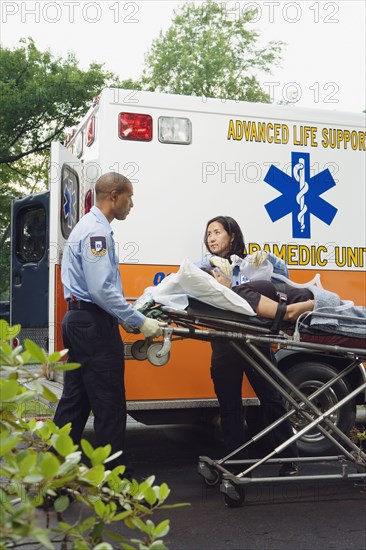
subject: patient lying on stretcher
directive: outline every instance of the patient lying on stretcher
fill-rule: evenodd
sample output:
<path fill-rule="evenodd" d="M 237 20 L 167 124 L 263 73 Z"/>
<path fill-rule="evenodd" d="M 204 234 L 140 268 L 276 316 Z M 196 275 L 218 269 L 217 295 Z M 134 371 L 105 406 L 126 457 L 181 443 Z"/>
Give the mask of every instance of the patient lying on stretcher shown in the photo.
<path fill-rule="evenodd" d="M 210 275 L 186 259 L 182 264 L 178 272 L 167 276 L 157 287 L 149 287 L 138 301 L 135 307 L 140 307 L 151 298 L 157 303 L 171 307 L 177 310 L 184 309 L 188 306 L 188 297 L 192 297 L 220 309 L 233 311 L 248 316 L 258 315 L 265 318 L 276 319 L 279 303 L 278 289 L 270 280 L 252 280 L 231 289 L 231 282 L 218 270 L 210 270 Z M 284 286 L 287 297 L 283 320 L 294 322 L 303 312 L 309 312 L 309 316 L 306 320 L 306 324 L 311 328 L 324 331 L 364 338 L 366 337 L 366 308 L 362 306 L 355 306 L 353 302 L 341 300 L 339 296 L 316 285 L 312 282 L 300 285 L 286 279 Z"/>
<path fill-rule="evenodd" d="M 246 300 L 255 312 L 261 317 L 275 319 L 278 309 L 279 299 L 279 293 L 274 283 L 266 280 L 258 280 L 256 281 L 250 281 L 232 288 L 233 291 Z M 283 316 L 283 320 L 293 322 L 304 312 L 313 311 L 315 302 L 313 293 L 308 289 L 293 287 L 285 283 L 280 283 L 283 284 L 282 295 L 286 297 L 286 309 Z M 218 282 L 231 289 L 231 282 L 219 269 L 215 269 L 210 272 Z"/>
<path fill-rule="evenodd" d="M 309 326 L 320 328 L 324 331 L 331 332 L 335 330 L 340 333 L 366 338 L 366 308 L 362 306 L 356 306 L 350 301 L 346 302 L 342 300 L 334 293 L 315 286 L 300 287 L 281 282 L 279 286 L 268 280 L 255 280 L 233 287 L 232 290 L 247 301 L 257 315 L 265 318 L 274 319 L 279 318 L 284 321 L 295 322 L 302 313 L 313 312 L 316 313 L 310 317 Z M 216 268 L 211 273 L 217 281 L 227 287 L 231 289 L 231 281 Z M 282 313 L 278 308 L 282 301 Z M 324 317 L 319 317 L 319 313 L 324 314 Z"/>

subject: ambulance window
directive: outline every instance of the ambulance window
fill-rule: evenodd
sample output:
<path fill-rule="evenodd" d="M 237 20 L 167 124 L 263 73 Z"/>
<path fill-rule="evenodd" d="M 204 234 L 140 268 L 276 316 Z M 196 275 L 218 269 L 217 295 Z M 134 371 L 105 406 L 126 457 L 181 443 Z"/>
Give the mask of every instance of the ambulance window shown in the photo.
<path fill-rule="evenodd" d="M 61 197 L 60 220 L 61 231 L 64 238 L 68 238 L 73 228 L 79 220 L 79 179 L 78 175 L 71 167 L 66 164 L 64 164 L 62 168 L 61 181 Z"/>
<path fill-rule="evenodd" d="M 18 219 L 17 239 L 16 248 L 16 254 L 19 261 L 23 263 L 40 261 L 43 257 L 46 251 L 46 212 L 43 206 L 38 205 L 27 208 L 20 212 Z"/>

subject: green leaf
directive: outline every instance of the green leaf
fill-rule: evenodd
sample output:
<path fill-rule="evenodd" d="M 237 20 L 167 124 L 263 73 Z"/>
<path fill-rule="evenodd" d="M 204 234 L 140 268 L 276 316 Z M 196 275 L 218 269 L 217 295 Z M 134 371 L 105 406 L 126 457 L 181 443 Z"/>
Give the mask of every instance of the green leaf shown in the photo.
<path fill-rule="evenodd" d="M 156 538 L 161 537 L 163 537 L 167 535 L 170 529 L 170 522 L 168 519 L 163 521 L 154 528 L 153 534 Z"/>
<path fill-rule="evenodd" d="M 1 401 L 8 401 L 10 400 L 17 395 L 22 391 L 19 384 L 16 380 L 6 380 L 2 378 L 0 381 L 0 397 Z"/>
<path fill-rule="evenodd" d="M 51 402 L 58 402 L 59 400 L 55 394 L 46 386 L 42 384 L 42 396 Z"/>
<path fill-rule="evenodd" d="M 16 447 L 21 440 L 21 437 L 17 436 L 12 436 L 5 438 L 1 438 L 0 441 L 0 456 L 4 456 L 6 455 L 12 450 Z"/>
<path fill-rule="evenodd" d="M 36 463 L 37 458 L 37 454 L 33 451 L 33 453 L 31 450 L 27 452 L 25 456 L 20 456 L 18 455 L 18 462 L 20 474 L 25 476 L 31 471 L 32 471 Z M 21 459 L 20 461 L 19 459 L 20 457 Z"/>
<path fill-rule="evenodd" d="M 103 481 L 105 469 L 103 465 L 97 465 L 90 469 L 87 473 L 83 474 L 82 478 L 81 479 L 85 480 L 92 484 L 92 485 L 97 486 Z"/>
<path fill-rule="evenodd" d="M 69 371 L 78 369 L 80 367 L 80 363 L 65 363 L 60 365 L 55 365 L 55 366 L 51 368 L 56 371 Z"/>
<path fill-rule="evenodd" d="M 50 356 L 49 354 L 48 361 L 50 363 L 55 363 L 57 362 L 68 353 L 68 351 L 67 349 L 63 349 L 65 350 L 57 351 L 53 352 Z"/>
<path fill-rule="evenodd" d="M 11 340 L 16 337 L 19 333 L 21 329 L 21 325 L 17 324 L 18 325 L 9 326 L 9 324 L 4 319 L 0 319 L 0 343 L 2 344 L 7 341 Z"/>
<path fill-rule="evenodd" d="M 109 455 L 111 451 L 111 445 L 107 445 L 103 447 L 100 447 L 94 450 L 90 458 L 93 466 L 100 464 L 103 464 L 105 460 Z"/>
<path fill-rule="evenodd" d="M 46 453 L 43 458 L 41 454 L 42 459 L 40 463 L 40 470 L 45 477 L 49 479 L 57 475 L 61 464 L 58 458 L 52 453 Z"/>
<path fill-rule="evenodd" d="M 113 517 L 113 521 L 120 521 L 124 520 L 128 517 L 132 515 L 134 513 L 133 510 L 127 510 L 123 512 L 121 512 L 117 514 Z"/>
<path fill-rule="evenodd" d="M 28 475 L 23 478 L 24 483 L 29 484 L 35 484 L 39 483 L 44 480 L 44 476 L 39 474 L 33 474 L 29 475 Z"/>
<path fill-rule="evenodd" d="M 30 431 L 34 431 L 36 427 L 37 422 L 35 418 L 33 417 L 29 420 L 28 425 Z"/>
<path fill-rule="evenodd" d="M 103 517 L 105 513 L 106 509 L 106 505 L 100 500 L 98 500 L 94 502 L 94 509 L 96 513 L 99 517 Z"/>
<path fill-rule="evenodd" d="M 170 490 L 167 484 L 166 483 L 162 483 L 159 488 L 159 500 L 164 502 L 169 495 L 170 493 Z"/>
<path fill-rule="evenodd" d="M 81 439 L 81 446 L 84 453 L 88 458 L 91 458 L 92 454 L 93 454 L 94 450 L 91 444 L 85 439 Z"/>
<path fill-rule="evenodd" d="M 143 492 L 144 497 L 147 503 L 151 506 L 152 506 L 156 503 L 157 499 L 156 493 L 155 492 L 153 488 L 149 487 L 147 487 Z"/>
<path fill-rule="evenodd" d="M 55 511 L 60 513 L 64 511 L 68 508 L 70 504 L 70 500 L 69 499 L 66 495 L 62 495 L 56 499 L 54 503 L 54 507 Z"/>
<path fill-rule="evenodd" d="M 106 464 L 111 461 L 123 454 L 123 451 L 118 451 L 107 457 L 104 462 Z M 122 474 L 123 474 L 125 470 L 125 466 L 121 465 L 115 468 L 123 468 L 124 469 L 119 472 Z M 114 467 L 113 471 L 115 471 L 115 469 Z"/>
<path fill-rule="evenodd" d="M 36 426 L 36 432 L 39 437 L 44 441 L 48 441 L 52 433 L 49 425 L 45 424 L 41 426 L 40 427 Z"/>
<path fill-rule="evenodd" d="M 12 347 L 8 342 L 4 342 L 2 345 L 2 350 L 5 355 L 9 357 L 11 357 L 12 353 Z"/>
<path fill-rule="evenodd" d="M 36 343 L 31 340 L 25 338 L 24 343 L 26 350 L 30 352 L 33 358 L 34 358 L 41 363 L 43 363 L 47 362 L 47 356 L 44 350 L 39 347 Z"/>
<path fill-rule="evenodd" d="M 54 446 L 56 450 L 61 456 L 65 457 L 72 452 L 77 449 L 77 445 L 74 445 L 71 437 L 63 433 L 58 434 L 54 434 L 51 439 Z"/>
<path fill-rule="evenodd" d="M 141 531 L 148 535 L 150 535 L 150 531 L 146 524 L 138 517 L 132 517 L 134 518 L 130 518 L 133 524 Z"/>

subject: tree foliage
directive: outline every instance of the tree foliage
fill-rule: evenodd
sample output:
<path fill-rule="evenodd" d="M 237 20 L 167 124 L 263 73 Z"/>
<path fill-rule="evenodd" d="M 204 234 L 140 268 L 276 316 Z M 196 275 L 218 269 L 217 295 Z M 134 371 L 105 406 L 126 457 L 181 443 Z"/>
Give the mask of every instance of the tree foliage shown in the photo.
<path fill-rule="evenodd" d="M 53 140 L 63 141 L 65 137 L 65 130 L 78 122 L 88 109 L 92 99 L 104 85 L 114 82 L 115 78 L 100 65 L 94 63 L 85 71 L 80 69 L 74 55 L 70 53 L 66 59 L 56 58 L 48 51 L 42 52 L 37 49 L 32 39 L 22 39 L 18 48 L 11 49 L 3 47 L 0 51 L 0 173 L 1 177 L 0 190 L 2 198 L 0 209 L 0 298 L 8 298 L 6 293 L 9 283 L 9 240 L 10 206 L 12 198 L 39 191 L 47 187 L 47 176 L 49 165 L 48 151 Z"/>
<path fill-rule="evenodd" d="M 78 364 L 59 363 L 67 351 L 55 352 L 49 356 L 31 340 L 25 340 L 25 351 L 20 347 L 13 350 L 9 342 L 19 333 L 20 326 L 9 327 L 6 321 L 0 319 L 0 363 L 1 367 L 0 388 L 0 473 L 2 481 L 0 489 L 0 548 L 34 547 L 33 545 L 51 550 L 55 548 L 85 550 L 111 550 L 118 547 L 127 550 L 167 550 L 162 538 L 169 532 L 169 520 L 163 520 L 156 524 L 150 518 L 157 509 L 181 506 L 164 504 L 171 491 L 165 483 L 156 486 L 154 475 L 140 482 L 124 478 L 124 465 L 109 469 L 107 464 L 121 452 L 111 456 L 111 445 L 94 449 L 88 441 L 83 439 L 80 448 L 74 444 L 70 436 L 71 423 L 59 429 L 52 421 L 25 417 L 26 404 L 40 396 L 45 400 L 58 401 L 50 389 L 44 385 L 42 375 L 52 368 L 59 370 L 70 370 L 78 368 Z M 46 506 L 50 498 L 54 499 L 53 507 L 57 514 L 56 521 L 49 523 L 49 511 Z M 114 529 L 122 524 L 134 531 L 132 539 Z M 70 523 L 66 512 L 73 501 L 78 513 L 74 515 L 74 520 Z M 39 374 L 28 367 L 33 363 L 43 366 Z M 83 462 L 81 448 L 89 463 Z"/>
<path fill-rule="evenodd" d="M 263 47 L 258 46 L 259 33 L 250 28 L 257 11 L 248 9 L 234 15 L 226 10 L 226 3 L 209 1 L 198 5 L 187 2 L 176 11 L 170 28 L 154 40 L 146 57 L 142 80 L 144 89 L 180 94 L 253 101 L 269 102 L 269 96 L 262 90 L 256 75 L 257 72 L 270 72 L 271 67 L 279 61 L 283 43 L 278 41 L 270 43 Z"/>
<path fill-rule="evenodd" d="M 111 74 L 103 71 L 102 65 L 93 63 L 87 71 L 81 70 L 74 55 L 70 53 L 66 59 L 54 58 L 50 51 L 42 52 L 37 49 L 32 39 L 22 40 L 22 47 L 14 49 L 3 48 L 0 53 L 0 119 L 1 123 L 0 138 L 0 164 L 7 164 L 19 161 L 33 153 L 40 153 L 49 149 L 51 142 L 63 138 L 65 129 L 75 124 L 86 111 L 93 96 L 97 94 Z"/>

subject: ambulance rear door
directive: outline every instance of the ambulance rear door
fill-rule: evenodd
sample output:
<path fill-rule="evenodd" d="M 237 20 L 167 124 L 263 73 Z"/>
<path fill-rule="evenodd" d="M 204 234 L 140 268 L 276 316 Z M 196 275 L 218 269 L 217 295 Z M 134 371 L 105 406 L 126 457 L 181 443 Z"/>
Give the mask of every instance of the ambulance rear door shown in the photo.
<path fill-rule="evenodd" d="M 49 346 L 50 352 L 61 346 L 61 322 L 66 309 L 66 305 L 63 295 L 63 290 L 61 282 L 61 263 L 64 245 L 70 234 L 83 212 L 83 193 L 82 162 L 60 143 L 54 142 L 51 146 L 51 158 L 49 179 L 50 197 L 50 224 L 49 269 Z"/>

